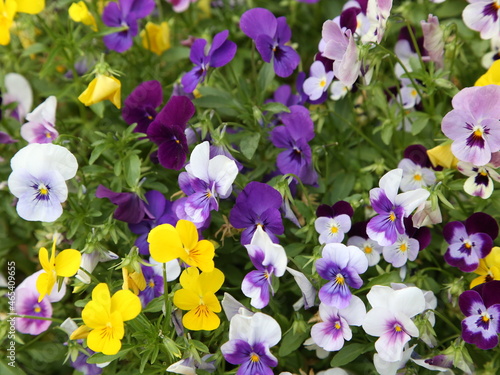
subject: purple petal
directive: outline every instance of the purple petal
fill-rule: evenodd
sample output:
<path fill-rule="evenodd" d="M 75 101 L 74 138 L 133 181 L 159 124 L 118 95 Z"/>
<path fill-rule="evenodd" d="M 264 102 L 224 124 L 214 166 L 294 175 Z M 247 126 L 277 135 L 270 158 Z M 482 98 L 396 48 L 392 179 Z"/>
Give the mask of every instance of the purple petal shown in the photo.
<path fill-rule="evenodd" d="M 458 221 L 456 221 L 447 223 L 443 229 L 443 236 L 446 241 L 450 244 L 461 242 L 461 238 L 467 238 L 468 234 L 465 227 L 463 223 Z"/>
<path fill-rule="evenodd" d="M 286 21 L 286 17 L 280 17 L 278 18 L 277 19 L 277 28 L 275 36 L 274 36 L 277 41 L 280 45 L 285 44 L 290 41 L 292 34 L 291 30 Z"/>
<path fill-rule="evenodd" d="M 236 44 L 234 42 L 227 40 L 217 49 L 212 52 L 210 59 L 210 66 L 214 67 L 214 68 L 223 66 L 230 62 L 234 58 L 237 48 Z"/>
<path fill-rule="evenodd" d="M 106 5 L 106 6 L 103 11 L 102 18 L 103 23 L 107 26 L 110 27 L 121 27 L 122 21 L 122 13 L 120 8 L 117 2 L 111 2 Z"/>
<path fill-rule="evenodd" d="M 151 81 L 146 81 L 137 86 L 127 98 L 124 103 L 124 107 L 122 111 L 122 115 L 125 121 L 129 124 L 137 123 L 136 132 L 141 132 L 146 133 L 147 128 L 157 115 L 155 110 L 161 103 L 163 99 L 163 91 L 160 82 L 153 80 Z"/>
<path fill-rule="evenodd" d="M 404 158 L 410 159 L 416 164 L 422 167 L 430 168 L 433 167 L 427 154 L 427 149 L 421 145 L 417 144 L 413 145 L 407 147 L 404 152 Z"/>
<path fill-rule="evenodd" d="M 204 81 L 206 74 L 206 70 L 198 66 L 196 66 L 187 73 L 182 76 L 181 82 L 184 90 L 188 93 L 192 93 L 196 88 L 198 84 Z"/>
<path fill-rule="evenodd" d="M 489 215 L 481 212 L 473 213 L 465 222 L 466 231 L 470 234 L 477 233 L 479 232 L 488 234 L 493 241 L 498 236 L 499 228 L 497 221 Z"/>
<path fill-rule="evenodd" d="M 345 283 L 341 285 L 334 280 L 330 281 L 321 288 L 319 292 L 319 297 L 321 301 L 327 305 L 339 308 L 340 309 L 347 307 L 352 297 L 352 295 L 348 287 Z"/>
<path fill-rule="evenodd" d="M 120 0 L 120 4 L 124 15 L 134 14 L 133 15 L 136 19 L 144 18 L 150 14 L 154 10 L 155 6 L 154 0 Z"/>
<path fill-rule="evenodd" d="M 261 309 L 268 305 L 270 297 L 270 284 L 267 272 L 255 270 L 250 272 L 244 277 L 241 288 L 244 295 L 251 298 L 251 305 L 256 308 Z"/>
<path fill-rule="evenodd" d="M 190 59 L 192 63 L 198 66 L 199 66 L 206 63 L 205 47 L 206 47 L 207 42 L 205 39 L 199 38 L 201 39 L 196 39 L 191 47 L 190 54 Z"/>
<path fill-rule="evenodd" d="M 355 33 L 358 23 L 357 16 L 361 11 L 361 9 L 356 7 L 351 7 L 346 9 L 341 13 L 340 18 L 340 26 L 341 28 L 345 28 L 351 30 L 352 33 Z"/>
<path fill-rule="evenodd" d="M 290 113 L 286 113 L 282 114 L 281 119 L 283 123 L 286 127 L 290 135 L 293 140 L 303 139 L 308 142 L 314 138 L 314 124 L 310 116 L 310 113 L 308 109 L 302 106 L 298 105 L 290 106 Z"/>
<path fill-rule="evenodd" d="M 282 77 L 286 77 L 290 76 L 300 63 L 300 56 L 292 47 L 280 45 L 276 49 L 274 53 L 274 69 L 277 76 Z"/>
<path fill-rule="evenodd" d="M 270 63 L 273 57 L 273 53 L 275 53 L 274 49 L 276 48 L 276 43 L 273 38 L 265 34 L 260 34 L 255 40 L 256 49 L 260 54 L 262 58 L 265 62 Z"/>
<path fill-rule="evenodd" d="M 240 27 L 243 32 L 249 37 L 254 40 L 260 35 L 264 34 L 272 38 L 275 36 L 277 27 L 277 20 L 275 16 L 268 10 L 263 8 L 255 8 L 247 11 L 241 16 L 240 23 Z"/>
<path fill-rule="evenodd" d="M 179 127 L 184 131 L 187 123 L 193 116 L 196 110 L 192 102 L 188 97 L 184 96 L 172 96 L 165 106 L 160 112 L 155 120 L 160 122 L 166 125 Z"/>

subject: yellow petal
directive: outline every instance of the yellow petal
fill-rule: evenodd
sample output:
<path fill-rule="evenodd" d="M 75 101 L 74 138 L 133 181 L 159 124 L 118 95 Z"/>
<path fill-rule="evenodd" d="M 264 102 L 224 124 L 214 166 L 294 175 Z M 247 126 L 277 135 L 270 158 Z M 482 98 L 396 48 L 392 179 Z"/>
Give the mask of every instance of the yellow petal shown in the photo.
<path fill-rule="evenodd" d="M 152 258 L 158 262 L 165 263 L 177 258 L 186 253 L 185 252 L 180 238 L 175 228 L 169 224 L 162 224 L 152 229 L 148 236 L 149 247 Z"/>
<path fill-rule="evenodd" d="M 205 272 L 211 272 L 214 268 L 214 262 L 213 260 L 215 253 L 214 245 L 210 241 L 206 240 L 202 240 L 196 244 L 196 247 L 190 250 L 188 254 L 181 256 L 181 259 L 189 265 L 197 267 L 201 270 Z"/>
<path fill-rule="evenodd" d="M 174 292 L 173 302 L 175 306 L 182 310 L 192 310 L 199 306 L 200 300 L 200 296 L 194 291 L 186 289 L 181 289 Z"/>
<path fill-rule="evenodd" d="M 51 271 L 53 268 L 50 263 L 47 250 L 45 247 L 41 247 L 39 251 L 39 260 L 41 265 L 43 269 L 47 272 Z"/>
<path fill-rule="evenodd" d="M 13 24 L 13 20 L 17 10 L 17 5 L 16 0 L 6 0 L 5 2 L 3 1 L 0 2 L 0 45 L 6 45 L 10 43 L 10 29 Z"/>
<path fill-rule="evenodd" d="M 95 329 L 91 332 L 89 334 L 87 338 L 87 343 L 88 347 L 96 352 L 101 352 L 106 355 L 113 355 L 117 353 L 121 348 L 121 340 L 114 335 L 118 332 L 114 332 L 117 327 L 114 326 L 110 327 L 106 327 Z M 121 324 L 123 331 L 123 321 Z M 116 320 L 113 324 L 117 324 Z"/>
<path fill-rule="evenodd" d="M 136 287 L 141 291 L 143 291 L 146 287 L 146 281 L 142 272 L 134 272 L 129 275 L 130 277 L 133 281 Z"/>
<path fill-rule="evenodd" d="M 214 268 L 212 272 L 204 272 L 200 275 L 199 280 L 200 286 L 201 284 L 203 294 L 208 293 L 212 293 L 212 294 L 216 292 L 220 289 L 223 284 L 225 277 L 222 271 L 216 268 Z"/>
<path fill-rule="evenodd" d="M 81 254 L 78 250 L 72 249 L 67 249 L 60 252 L 57 256 L 55 262 L 56 266 L 55 267 L 56 273 L 58 276 L 69 277 L 74 276 L 77 272 L 80 266 L 81 262 Z"/>
<path fill-rule="evenodd" d="M 75 340 L 87 338 L 92 329 L 89 327 L 85 325 L 78 327 L 75 331 L 74 330 L 70 336 L 71 341 L 72 340 Z"/>
<path fill-rule="evenodd" d="M 186 220 L 179 220 L 176 225 L 176 229 L 185 248 L 185 249 L 190 250 L 195 248 L 198 242 L 198 231 L 194 223 L 190 221 Z"/>
<path fill-rule="evenodd" d="M 475 82 L 474 86 L 487 86 L 485 85 L 493 84 L 500 85 L 500 60 L 496 60 L 490 67 L 487 72 L 483 75 Z"/>
<path fill-rule="evenodd" d="M 148 22 L 145 27 L 145 29 L 141 31 L 140 35 L 142 42 L 143 47 L 149 50 L 158 55 L 160 55 L 171 47 L 170 40 L 170 30 L 169 26 L 167 22 L 162 22 L 159 26 L 151 22 Z"/>
<path fill-rule="evenodd" d="M 205 305 L 209 308 L 209 310 L 216 312 L 221 312 L 222 308 L 220 303 L 215 294 L 211 293 L 208 293 L 203 296 L 203 301 Z"/>
<path fill-rule="evenodd" d="M 45 0 L 17 0 L 17 11 L 19 12 L 31 14 L 36 14 L 42 11 L 45 7 Z"/>
<path fill-rule="evenodd" d="M 179 280 L 181 285 L 184 289 L 188 289 L 193 291 L 197 293 L 201 297 L 202 293 L 201 288 L 199 281 L 199 270 L 195 267 L 189 267 L 183 271 L 181 275 Z"/>
<path fill-rule="evenodd" d="M 120 290 L 114 294 L 111 299 L 111 313 L 119 312 L 124 322 L 133 319 L 140 313 L 141 309 L 141 303 L 139 298 L 133 293 L 129 290 Z"/>
<path fill-rule="evenodd" d="M 36 284 L 36 288 L 40 295 L 39 294 L 38 302 L 41 302 L 46 295 L 50 294 L 51 291 L 55 284 L 56 278 L 54 274 L 54 272 L 50 271 L 49 273 L 45 272 L 40 274 L 37 279 Z"/>
<path fill-rule="evenodd" d="M 94 301 L 89 301 L 85 306 L 82 312 L 82 318 L 85 324 L 89 327 L 95 329 L 106 326 L 110 319 L 110 310 L 105 306 Z"/>
<path fill-rule="evenodd" d="M 470 289 L 474 288 L 476 286 L 486 282 L 485 277 L 486 276 L 480 276 L 471 281 L 470 288 Z"/>
<path fill-rule="evenodd" d="M 220 323 L 220 319 L 215 313 L 211 311 L 204 305 L 200 305 L 197 309 L 192 310 L 185 314 L 182 321 L 185 328 L 192 330 L 213 330 L 219 327 Z"/>
<path fill-rule="evenodd" d="M 78 98 L 81 102 L 87 106 L 97 103 L 104 100 L 108 100 L 112 102 L 118 109 L 121 107 L 121 82 L 117 79 L 115 77 L 103 75 L 99 75 L 92 80 L 87 88 Z"/>
<path fill-rule="evenodd" d="M 93 289 L 92 294 L 92 301 L 93 301 L 101 305 L 109 312 L 111 311 L 111 298 L 109 288 L 107 284 L 105 283 L 100 283 Z"/>
<path fill-rule="evenodd" d="M 443 144 L 432 148 L 434 149 L 427 150 L 427 154 L 430 160 L 434 167 L 440 166 L 451 169 L 456 169 L 458 163 L 458 159 L 452 154 L 451 149 L 451 144 Z"/>
<path fill-rule="evenodd" d="M 480 259 L 479 262 L 478 268 L 475 270 L 473 272 L 479 275 L 487 275 L 489 270 L 486 264 L 486 263 L 485 259 Z"/>

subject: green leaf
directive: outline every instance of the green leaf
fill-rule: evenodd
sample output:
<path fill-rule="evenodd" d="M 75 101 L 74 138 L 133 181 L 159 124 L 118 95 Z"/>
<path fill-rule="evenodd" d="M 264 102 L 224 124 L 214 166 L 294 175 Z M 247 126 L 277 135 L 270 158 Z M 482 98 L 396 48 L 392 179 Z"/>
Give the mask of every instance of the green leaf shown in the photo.
<path fill-rule="evenodd" d="M 90 108 L 99 118 L 103 118 L 104 117 L 104 113 L 105 105 L 104 101 L 102 101 L 91 105 Z"/>
<path fill-rule="evenodd" d="M 165 302 L 165 300 L 163 296 L 162 296 L 155 298 L 149 302 L 145 309 L 144 308 L 143 312 L 157 312 L 161 311 L 163 306 Z"/>
<path fill-rule="evenodd" d="M 46 45 L 39 43 L 35 43 L 24 50 L 21 54 L 22 57 L 26 57 L 32 54 L 43 53 L 41 52 L 46 52 L 47 50 L 48 49 Z"/>
<path fill-rule="evenodd" d="M 309 336 L 309 331 L 296 334 L 290 329 L 284 336 L 281 343 L 279 351 L 279 356 L 281 357 L 286 356 L 298 349 Z"/>
<path fill-rule="evenodd" d="M 185 59 L 188 59 L 189 57 L 190 52 L 190 48 L 180 46 L 178 47 L 173 47 L 164 52 L 163 56 L 161 57 L 165 59 L 165 61 L 174 62 Z"/>
<path fill-rule="evenodd" d="M 264 63 L 259 73 L 257 81 L 257 92 L 262 101 L 262 99 L 267 89 L 271 83 L 274 78 L 275 74 L 272 64 Z"/>
<path fill-rule="evenodd" d="M 197 340 L 191 340 L 191 344 L 200 352 L 205 353 L 209 353 L 210 350 L 209 349 L 206 345 L 201 342 Z"/>
<path fill-rule="evenodd" d="M 286 106 L 281 103 L 277 102 L 271 102 L 264 104 L 261 108 L 262 111 L 266 111 L 274 114 L 283 112 L 290 113 L 290 109 Z"/>
<path fill-rule="evenodd" d="M 141 160 L 137 154 L 133 154 L 128 158 L 126 159 L 125 164 L 125 176 L 127 184 L 132 188 L 136 186 L 138 183 L 140 176 Z"/>
<path fill-rule="evenodd" d="M 394 282 L 401 282 L 401 279 L 399 275 L 399 272 L 395 271 L 393 271 L 388 273 L 384 273 L 375 277 L 371 278 L 366 286 L 366 288 L 370 288 L 371 286 L 378 285 L 389 285 Z"/>
<path fill-rule="evenodd" d="M 105 355 L 101 353 L 96 353 L 87 359 L 87 363 L 94 364 L 110 362 L 116 359 L 118 359 L 124 357 L 132 348 L 132 346 L 127 347 L 123 346 L 121 350 L 117 353 L 113 355 Z"/>
<path fill-rule="evenodd" d="M 334 357 L 329 364 L 333 367 L 338 367 L 343 366 L 352 362 L 359 356 L 364 353 L 372 349 L 372 344 L 362 344 L 355 343 L 348 345 L 344 346 Z"/>
<path fill-rule="evenodd" d="M 412 134 L 415 135 L 419 134 L 427 125 L 430 119 L 429 115 L 427 113 L 421 112 L 413 112 L 408 115 L 412 124 Z"/>
<path fill-rule="evenodd" d="M 240 143 L 240 148 L 242 153 L 247 159 L 251 160 L 259 144 L 260 138 L 260 133 L 249 133 L 248 135 L 244 137 Z"/>

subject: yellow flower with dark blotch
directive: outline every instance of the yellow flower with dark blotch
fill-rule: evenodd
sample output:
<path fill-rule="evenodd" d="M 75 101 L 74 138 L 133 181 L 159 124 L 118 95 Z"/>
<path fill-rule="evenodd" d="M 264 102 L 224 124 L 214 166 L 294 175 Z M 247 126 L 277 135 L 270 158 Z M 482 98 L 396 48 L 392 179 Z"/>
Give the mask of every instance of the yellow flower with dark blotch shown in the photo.
<path fill-rule="evenodd" d="M 481 276 L 476 278 L 471 282 L 470 287 L 471 289 L 480 284 L 495 280 L 500 280 L 500 247 L 493 247 L 490 253 L 484 258 L 479 260 L 479 265 L 477 269 L 473 272 Z"/>
<path fill-rule="evenodd" d="M 87 303 L 82 312 L 83 325 L 73 332 L 70 339 L 87 338 L 87 346 L 95 352 L 101 352 L 106 355 L 112 355 L 117 353 L 121 348 L 121 340 L 124 336 L 124 322 L 133 319 L 140 313 L 141 309 L 140 299 L 129 290 L 121 290 L 117 292 L 111 297 L 108 285 L 104 283 L 100 283 L 94 289 L 92 293 L 92 300 Z"/>
<path fill-rule="evenodd" d="M 485 74 L 484 74 L 475 82 L 474 86 L 484 86 L 492 84 L 499 85 L 500 85 L 500 60 L 496 60 L 490 67 Z"/>
<path fill-rule="evenodd" d="M 427 150 L 427 154 L 431 162 L 434 167 L 441 166 L 445 168 L 453 169 L 457 169 L 458 160 L 451 151 L 451 143 L 449 144 L 445 144 L 439 145 L 431 149 Z"/>
<path fill-rule="evenodd" d="M 151 230 L 148 236 L 149 247 L 152 258 L 158 262 L 163 263 L 179 258 L 190 266 L 196 267 L 205 272 L 211 272 L 214 268 L 213 258 L 215 254 L 214 244 L 207 240 L 198 241 L 198 232 L 196 227 L 192 222 L 185 220 L 179 220 L 174 228 L 171 224 L 163 224 L 156 227 Z"/>
<path fill-rule="evenodd" d="M 58 277 L 70 277 L 75 275 L 80 267 L 81 259 L 81 253 L 74 249 L 68 249 L 61 251 L 56 257 L 55 253 L 56 241 L 54 240 L 50 259 L 46 248 L 42 247 L 39 252 L 39 260 L 42 267 L 45 272 L 40 274 L 37 279 L 36 284 L 37 290 L 40 294 L 38 301 L 40 303 L 45 296 L 50 294 L 55 284 Z"/>
<path fill-rule="evenodd" d="M 142 42 L 143 47 L 149 50 L 158 55 L 161 55 L 165 51 L 171 48 L 170 37 L 170 28 L 167 22 L 163 22 L 159 25 L 155 24 L 151 22 L 148 22 L 145 27 L 145 29 L 141 31 L 140 35 Z"/>
<path fill-rule="evenodd" d="M 81 1 L 80 2 L 72 4 L 69 8 L 68 12 L 71 19 L 76 22 L 80 22 L 88 26 L 91 26 L 92 30 L 97 31 L 97 25 L 94 16 L 90 12 L 85 2 Z"/>
<path fill-rule="evenodd" d="M 174 305 L 183 310 L 190 310 L 183 317 L 182 322 L 185 328 L 192 330 L 213 330 L 219 327 L 220 323 L 219 317 L 215 313 L 221 312 L 221 305 L 215 294 L 221 287 L 224 281 L 224 275 L 220 270 L 215 268 L 210 272 L 199 273 L 198 269 L 194 267 L 190 267 L 183 271 L 180 277 L 180 283 L 183 288 L 175 292 L 173 300 Z"/>
<path fill-rule="evenodd" d="M 89 106 L 105 100 L 110 100 L 119 110 L 121 107 L 121 83 L 116 77 L 99 74 L 90 83 L 87 88 L 78 98 L 84 105 Z"/>

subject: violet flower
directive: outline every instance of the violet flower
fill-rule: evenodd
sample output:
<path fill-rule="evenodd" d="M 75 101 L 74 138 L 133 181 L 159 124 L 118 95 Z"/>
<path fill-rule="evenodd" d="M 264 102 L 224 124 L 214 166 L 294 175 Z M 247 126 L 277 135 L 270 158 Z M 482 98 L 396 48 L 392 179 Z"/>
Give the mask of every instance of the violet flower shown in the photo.
<path fill-rule="evenodd" d="M 190 99 L 184 96 L 172 96 L 164 107 L 149 126 L 147 130 L 147 134 L 150 139 L 159 146 L 158 151 L 158 159 L 160 164 L 165 168 L 179 170 L 183 167 L 187 156 L 188 148 L 185 132 L 188 120 L 195 114 L 195 108 Z"/>
<path fill-rule="evenodd" d="M 145 203 L 137 194 L 130 192 L 122 193 L 118 193 L 111 190 L 102 185 L 99 185 L 95 194 L 97 198 L 108 198 L 113 204 L 118 206 L 114 212 L 113 217 L 118 220 L 132 224 L 137 224 L 146 219 L 154 219 L 153 215 L 147 208 Z"/>
<path fill-rule="evenodd" d="M 317 60 L 311 65 L 310 70 L 310 77 L 305 80 L 303 86 L 304 92 L 309 96 L 309 100 L 313 101 L 321 98 L 326 92 L 332 81 L 334 77 L 333 71 L 327 71 L 322 61 Z"/>
<path fill-rule="evenodd" d="M 160 82 L 153 80 L 143 82 L 137 86 L 125 100 L 122 115 L 123 119 L 130 125 L 136 123 L 137 125 L 133 131 L 136 132 L 147 133 L 148 126 L 153 122 L 157 115 L 156 108 L 160 106 L 163 100 L 163 91 Z"/>
<path fill-rule="evenodd" d="M 276 74 L 280 77 L 287 77 L 291 75 L 300 62 L 300 57 L 296 51 L 291 47 L 286 45 L 291 39 L 291 30 L 286 21 L 285 17 L 276 18 L 273 13 L 264 8 L 254 8 L 247 11 L 241 16 L 240 23 L 240 27 L 243 32 L 255 42 L 256 47 L 262 58 L 265 62 L 269 63 L 273 62 L 273 67 Z"/>
<path fill-rule="evenodd" d="M 495 280 L 475 287 L 473 290 L 464 291 L 459 298 L 459 305 L 461 310 L 466 317 L 462 322 L 462 338 L 468 343 L 474 344 L 479 348 L 485 350 L 492 349 L 498 345 L 498 333 L 500 333 L 500 281 Z"/>
<path fill-rule="evenodd" d="M 38 302 L 39 294 L 35 287 L 31 288 L 25 287 L 16 289 L 15 310 L 16 314 L 23 315 L 27 315 L 48 318 L 52 317 L 52 307 L 48 297 L 43 298 L 42 301 Z M 50 326 L 52 322 L 49 320 L 43 320 L 23 318 L 15 318 L 16 330 L 19 332 L 32 335 L 37 335 L 47 330 Z"/>
<path fill-rule="evenodd" d="M 155 272 L 154 267 L 146 266 L 141 264 L 142 273 L 146 282 L 146 287 L 144 290 L 140 291 L 138 296 L 141 301 L 142 307 L 145 308 L 151 300 L 162 295 L 163 295 L 164 287 L 163 277 Z"/>
<path fill-rule="evenodd" d="M 362 250 L 367 258 L 369 266 L 377 265 L 380 260 L 380 255 L 382 252 L 383 247 L 379 245 L 376 241 L 370 239 L 366 233 L 366 227 L 368 222 L 363 222 L 355 223 L 352 227 L 350 231 L 350 237 L 347 242 L 347 246 L 355 246 Z"/>
<path fill-rule="evenodd" d="M 206 47 L 207 41 L 204 39 L 196 39 L 192 46 L 190 53 L 190 60 L 195 66 L 192 70 L 184 75 L 181 80 L 182 86 L 187 93 L 192 93 L 198 84 L 204 81 L 208 68 L 213 67 L 215 68 L 224 66 L 232 60 L 238 48 L 234 42 L 227 40 L 229 32 L 227 29 L 214 36 L 211 46 L 206 54 Z"/>
<path fill-rule="evenodd" d="M 497 0 L 467 0 L 470 4 L 465 7 L 463 11 L 462 16 L 464 23 L 471 29 L 480 32 L 481 39 L 491 39 L 500 35 L 500 24 L 499 20 L 500 16 L 500 8 Z"/>
<path fill-rule="evenodd" d="M 350 204 L 344 201 L 340 201 L 330 207 L 326 205 L 320 205 L 317 210 L 318 217 L 315 221 L 315 229 L 320 234 L 319 241 L 321 244 L 330 243 L 341 243 L 345 235 L 351 228 L 351 218 L 354 212 Z"/>
<path fill-rule="evenodd" d="M 133 37 L 138 34 L 138 19 L 144 18 L 150 14 L 155 8 L 155 4 L 154 0 L 119 0 L 119 2 L 111 2 L 107 4 L 103 11 L 102 18 L 104 24 L 109 27 L 129 27 L 125 30 L 103 36 L 103 40 L 107 48 L 121 53 L 131 48 L 133 41 Z"/>
<path fill-rule="evenodd" d="M 55 96 L 50 96 L 30 113 L 26 115 L 26 120 L 29 121 L 21 126 L 21 136 L 29 143 L 51 143 L 57 138 L 59 134 L 55 128 L 55 124 L 57 100 Z"/>
<path fill-rule="evenodd" d="M 282 203 L 282 196 L 276 189 L 266 184 L 254 181 L 251 181 L 238 196 L 235 204 L 230 212 L 229 219 L 232 226 L 236 228 L 244 228 L 241 237 L 241 243 L 245 245 L 250 243 L 256 229 L 259 225 L 269 236 L 273 242 L 277 243 L 279 239 L 275 235 L 281 235 L 284 231 L 281 215 L 279 210 Z"/>
<path fill-rule="evenodd" d="M 443 229 L 443 237 L 448 242 L 449 246 L 444 255 L 445 261 L 452 266 L 457 267 L 464 272 L 473 272 L 479 265 L 479 260 L 485 257 L 490 253 L 493 246 L 493 240 L 498 236 L 499 228 L 497 222 L 490 215 L 480 212 L 471 215 L 464 223 L 459 221 L 449 222 Z"/>
<path fill-rule="evenodd" d="M 453 110 L 446 114 L 443 119 L 441 127 L 443 132 L 446 136 L 454 141 L 451 147 L 452 152 L 459 160 L 471 163 L 477 166 L 481 166 L 487 164 L 491 159 L 491 154 L 500 150 L 500 128 L 497 121 L 500 117 L 500 107 L 496 105 L 500 99 L 500 86 L 496 85 L 488 85 L 486 86 L 464 88 L 457 94 L 452 99 Z"/>

